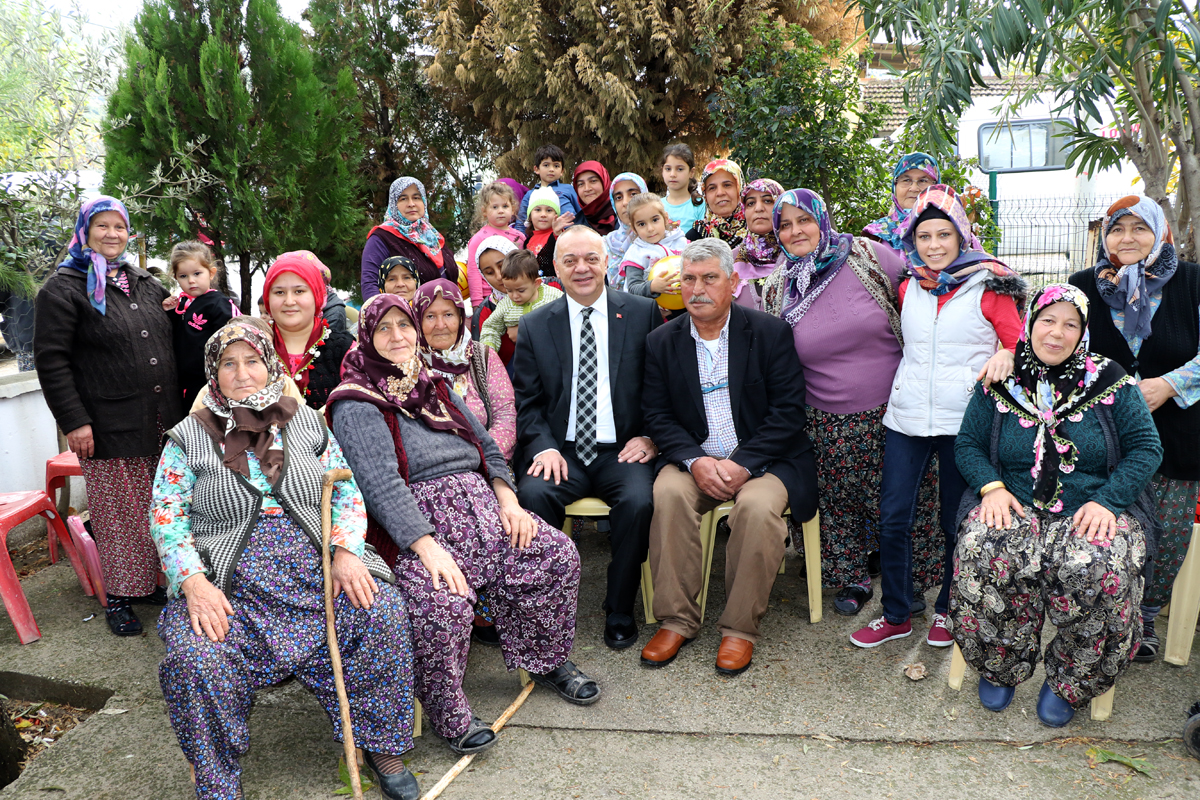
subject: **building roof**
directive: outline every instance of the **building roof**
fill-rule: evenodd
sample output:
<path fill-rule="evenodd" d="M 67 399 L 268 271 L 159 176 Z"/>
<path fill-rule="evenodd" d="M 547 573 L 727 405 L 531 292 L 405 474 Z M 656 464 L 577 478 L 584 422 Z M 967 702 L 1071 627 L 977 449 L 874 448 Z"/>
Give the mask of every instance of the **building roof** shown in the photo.
<path fill-rule="evenodd" d="M 885 106 L 885 117 L 877 136 L 887 136 L 903 125 L 908 117 L 908 109 L 904 101 L 904 81 L 898 78 L 888 79 L 867 78 L 861 81 L 864 99 Z M 1003 97 L 1015 86 L 1023 86 L 1030 79 L 1023 77 L 986 76 L 985 81 L 986 85 L 972 89 L 972 97 L 976 99 L 990 97 Z"/>

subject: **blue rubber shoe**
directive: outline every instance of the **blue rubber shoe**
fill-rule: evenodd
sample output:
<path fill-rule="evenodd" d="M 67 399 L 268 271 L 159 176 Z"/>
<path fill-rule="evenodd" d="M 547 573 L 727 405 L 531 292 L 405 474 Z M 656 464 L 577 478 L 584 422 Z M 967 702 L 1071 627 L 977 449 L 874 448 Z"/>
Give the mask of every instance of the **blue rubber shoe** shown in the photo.
<path fill-rule="evenodd" d="M 984 708 L 996 712 L 1002 711 L 1010 705 L 1015 695 L 1015 687 L 1010 687 L 995 685 L 980 675 L 978 692 L 980 701 Z"/>
<path fill-rule="evenodd" d="M 1054 693 L 1048 683 L 1044 683 L 1039 694 L 1037 706 L 1037 714 L 1040 721 L 1049 727 L 1060 728 L 1070 723 L 1076 711 L 1064 700 Z"/>

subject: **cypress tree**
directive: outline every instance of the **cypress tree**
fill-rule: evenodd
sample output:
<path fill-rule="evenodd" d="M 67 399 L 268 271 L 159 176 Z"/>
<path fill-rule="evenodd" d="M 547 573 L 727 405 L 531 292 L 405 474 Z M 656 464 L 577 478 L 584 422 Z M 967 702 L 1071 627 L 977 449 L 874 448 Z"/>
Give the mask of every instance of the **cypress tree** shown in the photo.
<path fill-rule="evenodd" d="M 148 0 L 126 44 L 126 64 L 109 99 L 105 189 L 113 194 L 133 196 L 134 224 L 154 237 L 157 252 L 164 253 L 174 241 L 206 235 L 220 259 L 239 263 L 242 308 L 252 310 L 251 274 L 282 251 L 312 249 L 345 281 L 355 274 L 362 213 L 355 203 L 356 179 L 349 166 L 356 159 L 350 129 L 358 109 L 354 87 L 347 71 L 328 84 L 315 74 L 312 55 L 298 26 L 282 17 L 274 0 L 235 0 Z M 138 189 L 149 175 L 168 188 L 145 195 Z"/>

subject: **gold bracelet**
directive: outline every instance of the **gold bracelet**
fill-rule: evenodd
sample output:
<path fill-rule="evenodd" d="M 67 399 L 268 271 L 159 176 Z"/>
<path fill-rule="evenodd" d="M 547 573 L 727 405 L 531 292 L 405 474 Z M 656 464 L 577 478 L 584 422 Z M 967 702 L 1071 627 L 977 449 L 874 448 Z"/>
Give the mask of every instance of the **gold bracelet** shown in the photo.
<path fill-rule="evenodd" d="M 981 497 L 985 495 L 992 490 L 1000 488 L 1006 488 L 1005 482 L 998 480 L 986 484 L 980 488 L 979 493 Z"/>

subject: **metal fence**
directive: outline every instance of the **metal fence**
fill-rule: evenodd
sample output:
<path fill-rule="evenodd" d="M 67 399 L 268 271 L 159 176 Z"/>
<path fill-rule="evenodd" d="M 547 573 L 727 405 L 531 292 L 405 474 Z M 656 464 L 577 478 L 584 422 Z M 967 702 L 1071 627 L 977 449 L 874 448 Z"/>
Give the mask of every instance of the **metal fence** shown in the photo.
<path fill-rule="evenodd" d="M 996 255 L 1027 278 L 1033 286 L 1065 281 L 1074 271 L 1094 265 L 1098 253 L 1100 226 L 1105 210 L 1120 196 L 1086 197 L 1068 196 L 1019 199 L 1002 198 L 999 202 L 998 224 L 1002 232 L 1001 241 Z"/>

